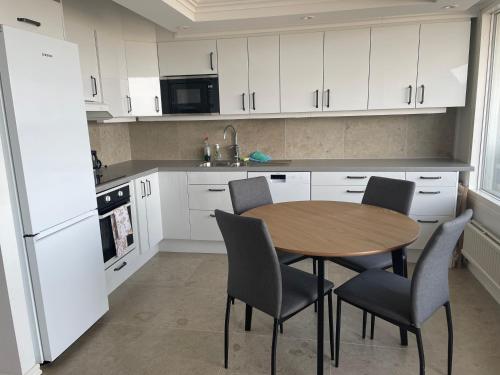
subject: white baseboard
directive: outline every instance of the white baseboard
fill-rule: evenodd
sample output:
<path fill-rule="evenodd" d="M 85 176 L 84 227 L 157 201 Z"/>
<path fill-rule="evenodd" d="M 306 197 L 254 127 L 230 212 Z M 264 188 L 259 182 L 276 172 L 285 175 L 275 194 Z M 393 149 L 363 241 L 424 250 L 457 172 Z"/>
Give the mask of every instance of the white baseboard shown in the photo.
<path fill-rule="evenodd" d="M 180 240 L 168 239 L 162 241 L 159 245 L 159 251 L 164 252 L 181 252 L 198 253 L 221 254 L 226 254 L 226 249 L 223 241 L 206 241 L 184 240 Z"/>
<path fill-rule="evenodd" d="M 42 374 L 42 372 L 39 364 L 37 364 L 34 366 L 29 370 L 23 374 L 21 375 L 38 375 Z M 0 373 L 0 375 L 20 375 L 18 374 L 12 374 Z"/>
<path fill-rule="evenodd" d="M 492 296 L 499 305 L 500 303 L 500 286 L 494 282 L 488 274 L 473 260 L 468 258 L 467 267 L 469 270 L 482 285 Z"/>

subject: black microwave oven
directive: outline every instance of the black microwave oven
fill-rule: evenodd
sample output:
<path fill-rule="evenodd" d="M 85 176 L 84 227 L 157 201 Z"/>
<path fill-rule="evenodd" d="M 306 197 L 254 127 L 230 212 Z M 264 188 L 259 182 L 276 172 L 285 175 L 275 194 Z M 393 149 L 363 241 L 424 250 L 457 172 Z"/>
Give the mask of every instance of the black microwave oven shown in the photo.
<path fill-rule="evenodd" d="M 212 75 L 206 76 L 162 77 L 160 81 L 162 102 L 162 110 L 163 114 L 206 114 L 219 113 L 219 90 L 218 77 Z"/>

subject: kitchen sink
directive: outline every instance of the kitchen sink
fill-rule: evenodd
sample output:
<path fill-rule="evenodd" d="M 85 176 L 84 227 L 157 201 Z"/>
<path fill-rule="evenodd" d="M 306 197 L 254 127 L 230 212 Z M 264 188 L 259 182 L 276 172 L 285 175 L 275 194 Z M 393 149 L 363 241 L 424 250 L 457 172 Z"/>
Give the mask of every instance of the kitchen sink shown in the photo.
<path fill-rule="evenodd" d="M 266 163 L 250 162 L 252 161 L 235 163 L 231 161 L 225 160 L 216 160 L 218 161 L 204 162 L 198 166 L 207 168 L 214 167 L 227 167 L 236 168 L 240 167 L 271 166 L 286 166 L 290 164 L 292 160 L 272 160 Z"/>

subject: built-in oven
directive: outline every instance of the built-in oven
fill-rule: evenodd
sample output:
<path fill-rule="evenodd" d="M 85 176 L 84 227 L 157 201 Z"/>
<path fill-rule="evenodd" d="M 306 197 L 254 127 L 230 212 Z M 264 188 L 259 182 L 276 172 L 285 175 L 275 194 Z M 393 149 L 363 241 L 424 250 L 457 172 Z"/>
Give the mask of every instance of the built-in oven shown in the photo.
<path fill-rule="evenodd" d="M 190 76 L 162 77 L 160 81 L 162 104 L 162 109 L 164 114 L 208 114 L 219 113 L 219 88 L 218 77 L 213 75 L 208 75 L 204 76 Z"/>
<path fill-rule="evenodd" d="M 99 218 L 103 256 L 106 270 L 107 269 L 135 248 L 134 233 L 133 207 L 132 204 L 129 184 L 125 184 L 108 190 L 101 193 L 97 194 L 97 203 Z M 114 215 L 114 210 L 122 206 L 126 207 L 132 229 L 127 236 L 127 247 L 125 252 L 119 255 L 116 248 L 112 220 L 112 215 Z"/>

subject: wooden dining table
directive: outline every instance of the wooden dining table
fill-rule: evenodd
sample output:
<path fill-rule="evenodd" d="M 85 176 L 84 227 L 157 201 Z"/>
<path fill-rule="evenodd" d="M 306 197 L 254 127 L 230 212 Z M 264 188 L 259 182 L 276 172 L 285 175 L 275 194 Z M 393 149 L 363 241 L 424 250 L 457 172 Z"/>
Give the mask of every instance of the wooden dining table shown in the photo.
<path fill-rule="evenodd" d="M 276 249 L 281 251 L 304 255 L 316 259 L 317 263 L 317 280 L 318 296 L 323 295 L 325 278 L 324 261 L 332 257 L 361 256 L 377 254 L 392 251 L 393 271 L 400 275 L 404 275 L 404 247 L 415 241 L 419 234 L 420 228 L 418 224 L 407 216 L 397 212 L 375 206 L 352 203 L 329 201 L 299 201 L 267 205 L 252 209 L 244 213 L 243 216 L 263 219 L 267 226 Z M 317 375 L 323 375 L 324 321 L 324 299 L 319 297 L 317 313 Z M 400 330 L 402 345 L 407 345 L 407 331 Z"/>

